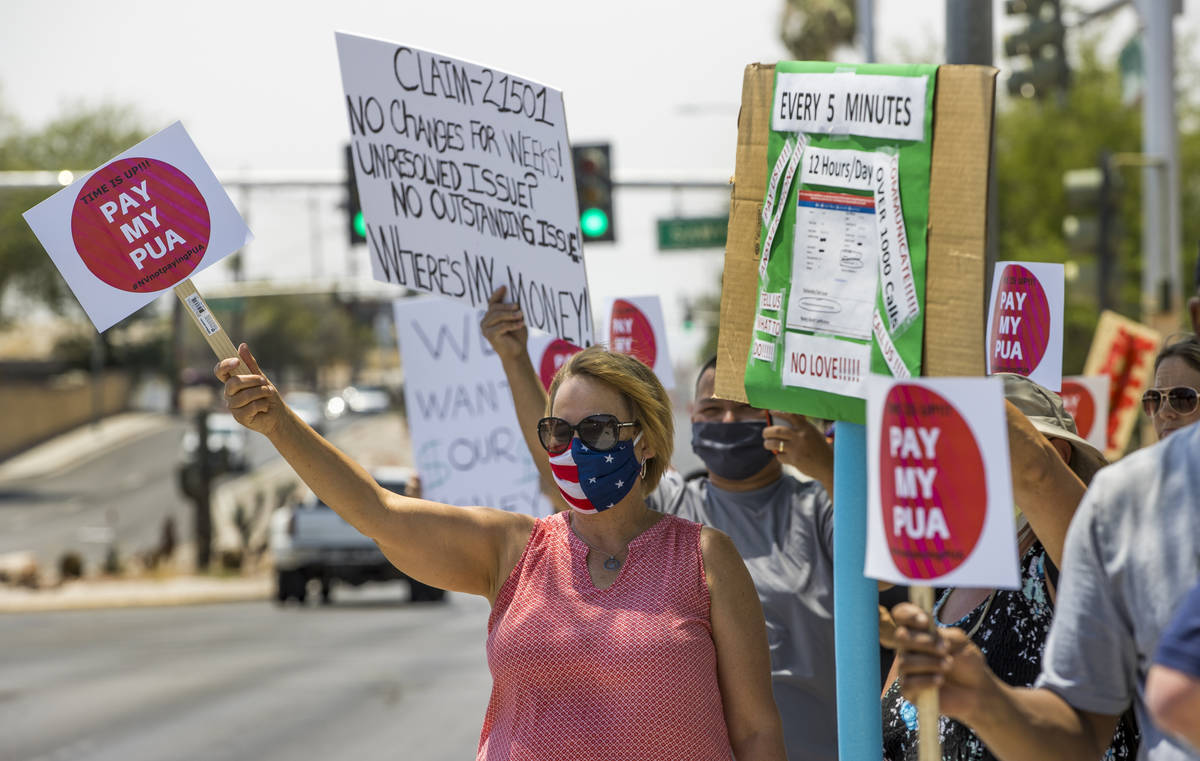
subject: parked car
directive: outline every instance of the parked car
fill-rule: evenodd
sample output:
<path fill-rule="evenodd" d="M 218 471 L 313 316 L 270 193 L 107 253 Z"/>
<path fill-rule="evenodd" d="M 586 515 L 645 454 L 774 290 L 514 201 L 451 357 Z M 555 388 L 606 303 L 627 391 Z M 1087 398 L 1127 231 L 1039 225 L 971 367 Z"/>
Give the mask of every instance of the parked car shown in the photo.
<path fill-rule="evenodd" d="M 309 581 L 319 580 L 321 603 L 331 602 L 334 581 L 358 586 L 369 581 L 408 580 L 412 602 L 432 602 L 444 599 L 445 591 L 412 579 L 394 567 L 374 542 L 347 523 L 330 508 L 313 496 L 298 505 L 281 507 L 271 517 L 269 544 L 274 560 L 276 575 L 276 601 L 281 605 L 292 599 L 305 603 Z M 409 468 L 376 469 L 372 474 L 383 488 L 402 494 L 413 473 Z"/>
<path fill-rule="evenodd" d="M 346 403 L 346 411 L 357 414 L 374 414 L 388 411 L 391 407 L 391 394 L 386 388 L 378 386 L 350 386 L 342 391 L 342 396 Z"/>
<path fill-rule="evenodd" d="M 214 472 L 227 471 L 244 471 L 248 468 L 247 447 L 247 431 L 226 412 L 213 412 L 207 414 L 206 419 L 208 449 L 212 458 L 210 466 Z M 185 432 L 181 441 L 180 454 L 183 465 L 197 461 L 199 438 L 196 428 L 192 427 Z"/>
<path fill-rule="evenodd" d="M 306 391 L 292 391 L 283 395 L 284 401 L 299 417 L 319 434 L 325 435 L 325 403 L 318 394 Z"/>

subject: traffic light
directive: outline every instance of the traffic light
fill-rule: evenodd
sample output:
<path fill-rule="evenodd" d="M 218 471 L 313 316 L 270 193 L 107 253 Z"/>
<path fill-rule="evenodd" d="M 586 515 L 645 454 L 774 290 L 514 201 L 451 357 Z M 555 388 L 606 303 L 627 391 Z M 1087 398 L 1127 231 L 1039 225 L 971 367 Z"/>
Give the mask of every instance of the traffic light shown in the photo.
<path fill-rule="evenodd" d="M 1013 71 L 1008 80 L 1007 89 L 1013 96 L 1044 98 L 1056 89 L 1063 93 L 1067 89 L 1069 76 L 1065 50 L 1065 28 L 1062 22 L 1061 0 L 1005 0 L 1006 15 L 1019 17 L 1025 28 L 1004 38 L 1004 54 L 1010 58 L 1026 58 L 1029 68 Z"/>
<path fill-rule="evenodd" d="M 579 210 L 579 224 L 584 241 L 615 241 L 615 225 L 613 195 L 613 183 L 611 175 L 611 149 L 608 143 L 571 146 Z"/>
<path fill-rule="evenodd" d="M 345 178 L 346 200 L 345 205 L 348 237 L 351 245 L 366 243 L 366 224 L 362 211 L 356 182 L 352 149 L 352 145 L 345 145 L 345 159 L 346 171 Z"/>
<path fill-rule="evenodd" d="M 1099 305 L 1101 309 L 1113 308 L 1112 289 L 1116 266 L 1116 254 L 1115 241 L 1118 217 L 1117 178 L 1110 156 L 1106 153 L 1101 155 L 1098 166 L 1068 171 L 1063 175 L 1063 187 L 1068 214 L 1063 221 L 1063 232 L 1071 251 L 1094 254 L 1096 258 L 1096 273 Z"/>

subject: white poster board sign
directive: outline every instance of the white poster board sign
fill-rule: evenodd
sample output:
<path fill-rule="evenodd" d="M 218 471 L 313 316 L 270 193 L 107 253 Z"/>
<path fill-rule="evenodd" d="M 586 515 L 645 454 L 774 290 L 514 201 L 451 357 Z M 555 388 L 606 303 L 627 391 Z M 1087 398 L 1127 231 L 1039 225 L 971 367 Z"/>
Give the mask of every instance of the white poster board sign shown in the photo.
<path fill-rule="evenodd" d="M 416 468 L 420 476 L 424 499 L 462 506 L 486 506 L 539 516 L 551 515 L 552 508 L 541 492 L 538 473 L 522 437 L 508 384 L 500 363 L 478 327 L 483 311 L 445 299 L 417 298 L 396 300 L 394 312 L 404 375 L 404 394 Z"/>
<path fill-rule="evenodd" d="M 1019 583 L 1018 564 L 1002 381 L 998 378 L 950 378 L 898 380 L 873 374 L 867 382 L 868 510 L 866 576 L 899 584 L 954 587 L 1016 588 Z"/>
<path fill-rule="evenodd" d="M 674 373 L 667 342 L 667 338 L 660 298 L 655 295 L 613 299 L 605 311 L 607 316 L 604 339 L 611 350 L 633 356 L 651 368 L 667 390 L 675 387 Z"/>
<path fill-rule="evenodd" d="M 248 244 L 253 237 L 237 210 L 181 124 L 176 122 L 82 177 L 23 214 L 27 222 L 45 248 L 97 330 L 104 331 L 154 300 L 160 293 Z"/>
<path fill-rule="evenodd" d="M 561 91 L 487 67 L 388 41 L 337 33 L 337 45 L 350 128 L 352 161 L 364 217 L 373 276 L 379 280 L 481 306 L 499 285 L 508 285 L 508 298 L 520 304 L 529 326 L 584 347 L 594 342 L 571 157 Z"/>
<path fill-rule="evenodd" d="M 1074 419 L 1079 436 L 1087 441 L 1099 451 L 1105 452 L 1107 445 L 1109 410 L 1110 378 L 1104 374 L 1095 376 L 1070 376 L 1062 378 L 1062 388 L 1060 393 L 1065 409 Z"/>
<path fill-rule="evenodd" d="M 1020 374 L 1055 392 L 1061 389 L 1064 297 L 1064 268 L 1062 264 L 1027 262 L 997 262 L 988 314 L 987 337 L 988 373 L 1009 372 Z"/>

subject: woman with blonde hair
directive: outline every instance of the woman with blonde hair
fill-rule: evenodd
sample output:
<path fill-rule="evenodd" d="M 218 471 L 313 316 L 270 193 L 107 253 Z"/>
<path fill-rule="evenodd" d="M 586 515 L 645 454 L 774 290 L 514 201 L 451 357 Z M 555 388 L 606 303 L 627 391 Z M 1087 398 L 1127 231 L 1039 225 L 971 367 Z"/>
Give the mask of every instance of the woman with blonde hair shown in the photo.
<path fill-rule="evenodd" d="M 237 359 L 223 360 L 215 370 L 237 422 L 266 436 L 320 499 L 376 543 L 399 569 L 426 585 L 485 596 L 492 605 L 486 648 L 494 682 L 476 759 L 720 759 L 784 761 L 781 721 L 773 700 L 763 611 L 745 566 L 726 534 L 649 508 L 645 500 L 669 462 L 673 437 L 671 409 L 666 393 L 652 372 L 634 359 L 595 346 L 572 357 L 558 370 L 537 433 L 569 510 L 544 519 L 494 509 L 445 505 L 390 493 L 291 412 L 243 344 L 238 353 L 252 374 L 236 375 Z"/>

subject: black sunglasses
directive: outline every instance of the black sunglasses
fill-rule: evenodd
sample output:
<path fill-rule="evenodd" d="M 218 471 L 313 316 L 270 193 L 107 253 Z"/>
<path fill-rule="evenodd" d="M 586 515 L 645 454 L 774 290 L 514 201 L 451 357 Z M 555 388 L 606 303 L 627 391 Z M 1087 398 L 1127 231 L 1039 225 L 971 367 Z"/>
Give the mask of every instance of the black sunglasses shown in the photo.
<path fill-rule="evenodd" d="M 1170 407 L 1180 414 L 1185 415 L 1194 413 L 1200 405 L 1200 391 L 1194 388 L 1183 386 L 1162 389 L 1152 388 L 1147 390 L 1142 397 L 1142 406 L 1144 411 L 1148 416 L 1153 417 L 1159 412 L 1164 398 Z"/>
<path fill-rule="evenodd" d="M 620 422 L 616 416 L 609 414 L 590 415 L 573 425 L 558 417 L 545 417 L 538 421 L 537 430 L 540 443 L 552 455 L 560 454 L 568 449 L 571 441 L 576 434 L 585 445 L 596 451 L 610 451 L 619 443 L 621 428 L 639 425 L 635 422 Z"/>

